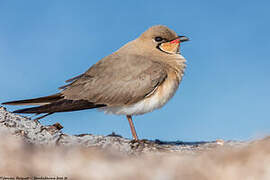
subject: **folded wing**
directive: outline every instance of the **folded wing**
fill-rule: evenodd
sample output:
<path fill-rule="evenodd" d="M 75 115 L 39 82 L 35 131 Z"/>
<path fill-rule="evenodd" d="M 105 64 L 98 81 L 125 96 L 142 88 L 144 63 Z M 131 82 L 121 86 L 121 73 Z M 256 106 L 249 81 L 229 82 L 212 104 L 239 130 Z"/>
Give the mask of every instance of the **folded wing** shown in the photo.
<path fill-rule="evenodd" d="M 86 100 L 95 104 L 104 104 L 108 106 L 119 106 L 131 104 L 135 103 L 141 100 L 150 93 L 166 79 L 167 73 L 163 65 L 158 62 L 152 61 L 151 59 L 147 59 L 142 56 L 133 55 L 120 56 L 113 54 L 106 57 L 93 66 L 78 79 L 69 84 L 65 88 L 61 93 L 66 99 L 79 100 Z"/>

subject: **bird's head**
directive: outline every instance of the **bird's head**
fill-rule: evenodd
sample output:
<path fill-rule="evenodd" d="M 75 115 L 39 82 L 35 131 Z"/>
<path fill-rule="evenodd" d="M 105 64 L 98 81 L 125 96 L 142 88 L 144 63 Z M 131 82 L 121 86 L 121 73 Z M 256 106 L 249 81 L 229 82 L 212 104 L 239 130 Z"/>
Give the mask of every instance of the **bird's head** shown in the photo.
<path fill-rule="evenodd" d="M 140 41 L 147 47 L 151 49 L 157 49 L 162 52 L 164 53 L 171 54 L 179 54 L 180 52 L 179 47 L 180 49 L 180 43 L 190 40 L 187 37 L 178 35 L 172 30 L 165 26 L 161 25 L 157 25 L 151 27 L 142 34 L 139 38 Z"/>

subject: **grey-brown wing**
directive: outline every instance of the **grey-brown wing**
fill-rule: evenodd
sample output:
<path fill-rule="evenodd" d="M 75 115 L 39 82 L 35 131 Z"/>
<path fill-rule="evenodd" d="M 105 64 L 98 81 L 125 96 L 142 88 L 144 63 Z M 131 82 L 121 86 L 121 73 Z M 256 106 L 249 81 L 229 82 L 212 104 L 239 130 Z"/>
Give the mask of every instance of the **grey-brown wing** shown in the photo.
<path fill-rule="evenodd" d="M 82 74 L 78 75 L 65 81 L 67 83 L 71 83 L 66 85 L 65 85 L 58 88 L 59 89 L 61 90 L 66 88 L 66 87 L 70 86 L 70 84 L 83 76 L 85 74 Z"/>
<path fill-rule="evenodd" d="M 93 103 L 98 104 L 104 104 L 114 106 L 127 104 L 131 104 L 137 102 L 146 96 L 153 91 L 159 85 L 166 79 L 167 73 L 163 66 L 159 63 L 145 58 L 141 56 L 127 56 L 125 57 L 114 54 L 104 58 L 94 65 L 86 72 L 80 77 L 70 84 L 66 86 L 64 90 L 60 93 L 64 95 L 65 99 L 76 100 L 87 100 Z"/>

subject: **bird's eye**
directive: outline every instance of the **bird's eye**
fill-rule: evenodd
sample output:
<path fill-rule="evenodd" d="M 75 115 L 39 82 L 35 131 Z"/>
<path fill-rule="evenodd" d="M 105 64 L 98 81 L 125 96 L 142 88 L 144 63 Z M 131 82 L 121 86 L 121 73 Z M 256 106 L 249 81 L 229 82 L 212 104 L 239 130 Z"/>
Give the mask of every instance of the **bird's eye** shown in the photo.
<path fill-rule="evenodd" d="M 155 41 L 158 42 L 160 42 L 164 39 L 161 37 L 155 37 Z"/>

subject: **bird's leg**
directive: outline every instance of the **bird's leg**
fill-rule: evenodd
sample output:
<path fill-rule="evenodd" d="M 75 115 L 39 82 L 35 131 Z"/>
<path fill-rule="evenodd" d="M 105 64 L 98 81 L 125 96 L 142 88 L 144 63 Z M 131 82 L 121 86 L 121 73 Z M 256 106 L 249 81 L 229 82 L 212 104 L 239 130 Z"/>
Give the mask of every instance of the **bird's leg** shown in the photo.
<path fill-rule="evenodd" d="M 135 127 L 132 120 L 132 116 L 128 115 L 126 116 L 129 122 L 130 127 L 132 134 L 133 138 L 136 140 L 138 140 L 138 137 L 136 133 Z"/>

